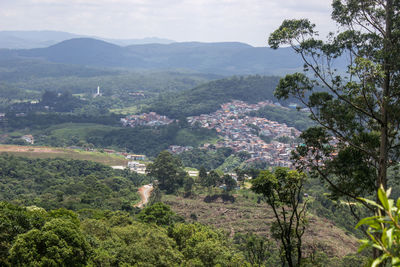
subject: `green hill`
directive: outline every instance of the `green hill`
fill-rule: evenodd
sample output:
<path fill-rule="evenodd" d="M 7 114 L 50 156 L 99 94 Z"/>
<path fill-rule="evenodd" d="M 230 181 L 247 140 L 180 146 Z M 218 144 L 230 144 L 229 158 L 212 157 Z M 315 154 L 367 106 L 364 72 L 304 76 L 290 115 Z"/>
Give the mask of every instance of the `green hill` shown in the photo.
<path fill-rule="evenodd" d="M 305 113 L 294 109 L 283 108 L 279 107 L 266 106 L 258 110 L 249 113 L 250 116 L 266 118 L 266 119 L 283 123 L 287 124 L 289 126 L 294 127 L 301 131 L 303 131 L 308 128 L 316 124 L 309 118 L 309 113 Z"/>
<path fill-rule="evenodd" d="M 235 77 L 214 81 L 201 85 L 190 90 L 186 90 L 178 93 L 161 95 L 158 99 L 152 102 L 148 110 L 157 112 L 157 113 L 166 115 L 172 118 L 177 118 L 203 114 L 211 113 L 219 109 L 221 104 L 234 100 L 240 100 L 252 103 L 266 100 L 277 101 L 273 94 L 280 78 L 276 77 L 261 76 L 257 75 L 255 76 L 239 77 Z"/>
<path fill-rule="evenodd" d="M 223 75 L 244 74 L 278 74 L 302 68 L 302 63 L 293 53 L 290 49 L 286 48 L 275 50 L 265 47 L 253 47 L 247 44 L 236 42 L 208 43 L 193 42 L 162 44 L 146 44 L 123 47 L 92 38 L 76 38 L 70 40 L 66 40 L 48 47 L 25 50 L 3 50 L 0 57 L 13 58 L 40 58 L 53 63 L 73 64 L 86 66 L 107 67 L 117 67 L 152 70 L 180 70 L 184 69 L 204 73 L 211 73 Z"/>

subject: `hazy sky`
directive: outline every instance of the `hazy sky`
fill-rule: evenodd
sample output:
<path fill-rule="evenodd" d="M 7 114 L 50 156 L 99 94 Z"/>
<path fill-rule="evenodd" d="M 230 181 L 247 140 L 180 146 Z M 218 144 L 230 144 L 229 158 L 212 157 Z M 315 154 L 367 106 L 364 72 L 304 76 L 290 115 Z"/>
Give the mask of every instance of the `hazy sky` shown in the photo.
<path fill-rule="evenodd" d="M 80 34 L 122 39 L 152 37 L 168 38 L 177 41 L 202 41 L 206 42 L 227 41 L 237 41 L 244 42 L 257 46 L 265 46 L 268 35 L 286 18 L 308 18 L 318 25 L 318 29 L 323 33 L 333 30 L 335 25 L 330 19 L 331 0 L 0 0 L 0 30 L 52 30 L 65 31 Z"/>

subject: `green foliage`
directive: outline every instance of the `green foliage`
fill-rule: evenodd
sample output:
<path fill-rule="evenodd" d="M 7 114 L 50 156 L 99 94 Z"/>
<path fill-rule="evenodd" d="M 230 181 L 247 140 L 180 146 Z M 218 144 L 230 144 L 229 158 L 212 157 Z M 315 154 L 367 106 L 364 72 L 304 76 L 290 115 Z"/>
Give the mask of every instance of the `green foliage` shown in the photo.
<path fill-rule="evenodd" d="M 103 210 L 79 210 L 79 215 L 67 209 L 52 210 L 48 212 L 36 207 L 24 208 L 0 201 L 0 224 L 1 230 L 0 240 L 1 248 L 0 261 L 2 266 L 248 266 L 243 257 L 235 248 L 224 233 L 199 224 L 193 224 L 173 223 L 177 217 L 168 206 L 159 203 L 147 208 L 138 216 L 149 223 L 135 221 L 127 212 L 114 212 Z M 158 226 L 153 219 L 165 226 L 169 228 Z"/>
<path fill-rule="evenodd" d="M 48 209 L 60 208 L 62 207 L 74 210 L 85 208 L 105 208 L 115 210 L 119 210 L 123 209 L 132 210 L 132 204 L 138 200 L 137 190 L 137 186 L 146 180 L 144 176 L 133 172 L 118 170 L 114 170 L 107 166 L 97 163 L 86 161 L 58 159 L 32 159 L 10 156 L 2 154 L 0 158 L 0 189 L 2 193 L 0 196 L 0 200 L 14 201 L 14 202 L 26 205 L 35 205 Z"/>
<path fill-rule="evenodd" d="M 267 171 L 261 171 L 257 178 L 252 181 L 252 186 L 251 190 L 261 195 L 268 205 L 273 209 L 275 220 L 271 226 L 271 231 L 272 235 L 275 239 L 280 241 L 281 248 L 283 252 L 283 256 L 286 262 L 290 266 L 300 266 L 302 259 L 302 239 L 306 226 L 306 203 L 300 204 L 301 196 L 303 187 L 306 177 L 304 173 L 300 173 L 294 170 L 279 167 L 275 169 L 274 173 Z"/>
<path fill-rule="evenodd" d="M 169 193 L 174 193 L 179 187 L 183 186 L 184 179 L 187 175 L 180 160 L 167 151 L 162 151 L 157 157 L 154 162 L 148 165 L 146 170 L 149 176 L 153 177 L 158 180 L 158 185 L 161 190 L 165 190 Z"/>
<path fill-rule="evenodd" d="M 299 130 L 303 131 L 310 127 L 314 125 L 313 121 L 309 118 L 308 114 L 300 111 L 284 108 L 270 106 L 266 106 L 256 111 L 253 111 L 249 113 L 250 116 L 259 117 L 265 118 L 272 121 L 276 121 L 280 123 L 284 123 L 291 127 L 294 127 Z"/>
<path fill-rule="evenodd" d="M 217 137 L 216 132 L 203 128 L 198 129 L 192 128 L 181 128 L 176 124 L 174 123 L 169 125 L 156 128 L 146 127 L 139 127 L 111 130 L 113 131 L 102 131 L 94 132 L 85 140 L 89 143 L 91 143 L 98 147 L 116 147 L 136 153 L 143 153 L 150 156 L 155 156 L 163 150 L 165 150 L 171 145 L 191 146 L 196 147 L 203 143 L 211 141 Z"/>
<path fill-rule="evenodd" d="M 94 252 L 90 260 L 91 265 L 96 266 L 104 266 L 102 265 L 116 266 L 177 266 L 182 260 L 182 255 L 176 248 L 175 241 L 168 237 L 166 230 L 156 226 L 133 221 L 134 220 L 127 220 L 126 223 L 112 224 L 112 220 L 120 222 L 120 216 L 107 220 L 97 220 L 89 219 L 82 222 L 82 227 L 84 232 L 91 241 Z"/>
<path fill-rule="evenodd" d="M 185 178 L 184 183 L 184 188 L 185 194 L 186 196 L 191 194 L 192 192 L 193 187 L 195 183 L 194 179 L 191 177 L 189 176 Z"/>
<path fill-rule="evenodd" d="M 273 91 L 278 82 L 278 77 L 257 76 L 239 77 L 234 77 L 210 82 L 199 86 L 189 90 L 174 94 L 165 94 L 160 96 L 158 100 L 153 102 L 148 109 L 172 118 L 178 118 L 181 116 L 190 116 L 211 113 L 219 109 L 221 104 L 234 100 L 241 100 L 252 103 L 267 100 L 275 100 Z"/>
<path fill-rule="evenodd" d="M 218 185 L 221 181 L 220 182 L 221 178 L 220 176 L 215 170 L 211 170 L 213 171 L 210 171 L 205 178 L 201 180 L 201 185 L 205 187 L 214 187 Z"/>
<path fill-rule="evenodd" d="M 8 266 L 11 264 L 8 260 L 8 252 L 17 236 L 26 232 L 34 228 L 40 228 L 44 225 L 45 221 L 45 211 L 37 208 L 33 208 L 29 209 L 15 205 L 5 202 L 0 202 L 0 266 Z"/>
<path fill-rule="evenodd" d="M 397 165 L 400 159 L 399 146 L 400 129 L 399 118 L 400 109 L 399 78 L 400 54 L 397 48 L 400 44 L 398 29 L 400 7 L 396 1 L 378 1 L 334 0 L 332 6 L 332 18 L 337 24 L 339 30 L 331 34 L 324 40 L 320 40 L 314 24 L 307 19 L 291 20 L 284 20 L 280 27 L 270 35 L 269 44 L 273 49 L 289 45 L 304 61 L 304 73 L 295 73 L 287 76 L 279 82 L 275 95 L 280 99 L 295 97 L 305 105 L 311 113 L 311 117 L 321 127 L 313 127 L 302 133 L 304 144 L 298 148 L 294 155 L 296 166 L 302 170 L 309 170 L 311 174 L 327 182 L 334 198 L 359 202 L 359 198 L 376 194 L 380 186 L 387 188 L 388 182 L 388 168 Z M 346 74 L 337 70 L 343 62 L 347 66 Z M 378 209 L 362 202 L 371 211 Z M 317 90 L 321 85 L 325 90 Z"/>
<path fill-rule="evenodd" d="M 237 187 L 237 183 L 236 180 L 235 180 L 229 175 L 224 175 L 223 178 L 223 182 L 224 182 L 226 186 L 226 190 L 229 192 L 233 190 Z"/>
<path fill-rule="evenodd" d="M 254 266 L 269 266 L 276 265 L 280 264 L 273 258 L 276 257 L 278 252 L 276 248 L 276 244 L 271 241 L 267 239 L 251 233 L 245 234 L 236 234 L 234 238 L 235 242 L 238 246 L 240 250 L 244 253 L 246 260 Z"/>
<path fill-rule="evenodd" d="M 176 222 L 183 221 L 183 219 L 173 212 L 170 208 L 170 207 L 160 202 L 158 202 L 141 210 L 137 217 L 140 221 L 147 223 L 154 223 L 160 226 L 168 226 L 173 224 Z"/>
<path fill-rule="evenodd" d="M 219 231 L 211 230 L 209 227 L 198 224 L 185 224 L 178 223 L 174 227 L 169 229 L 169 236 L 175 240 L 179 250 L 181 251 L 185 258 L 184 265 L 189 266 L 246 266 L 242 255 L 229 248 L 230 245 L 227 240 L 226 236 Z"/>
<path fill-rule="evenodd" d="M 399 223 L 400 215 L 400 197 L 395 204 L 393 199 L 389 199 L 391 191 L 391 189 L 385 191 L 382 187 L 378 189 L 378 196 L 380 203 L 364 198 L 359 198 L 364 202 L 377 208 L 377 212 L 375 216 L 363 218 L 359 222 L 356 227 L 357 228 L 363 225 L 368 226 L 367 232 L 370 239 L 364 239 L 360 240 L 362 244 L 360 250 L 367 248 L 375 248 L 381 251 L 383 253 L 371 262 L 372 267 L 378 266 L 383 262 L 389 260 L 392 266 L 400 266 L 400 227 Z"/>
<path fill-rule="evenodd" d="M 110 114 L 102 115 L 104 114 L 88 115 L 81 115 L 66 113 L 67 114 L 53 113 L 43 113 L 29 112 L 26 116 L 18 117 L 11 113 L 7 114 L 8 121 L 7 125 L 9 129 L 22 129 L 29 128 L 33 130 L 43 130 L 54 125 L 66 123 L 94 123 L 102 125 L 117 126 L 119 125 L 120 116 Z"/>
<path fill-rule="evenodd" d="M 18 236 L 10 250 L 10 254 L 9 258 L 11 263 L 18 266 L 24 265 L 45 266 L 85 266 L 90 254 L 90 247 L 80 229 L 79 226 L 67 220 L 57 219 L 53 219 L 45 224 L 41 230 L 35 229 Z"/>
<path fill-rule="evenodd" d="M 222 165 L 228 157 L 232 155 L 233 152 L 231 148 L 219 148 L 215 150 L 194 149 L 180 153 L 179 156 L 185 166 L 191 167 L 199 169 L 202 167 L 207 170 L 216 169 Z"/>

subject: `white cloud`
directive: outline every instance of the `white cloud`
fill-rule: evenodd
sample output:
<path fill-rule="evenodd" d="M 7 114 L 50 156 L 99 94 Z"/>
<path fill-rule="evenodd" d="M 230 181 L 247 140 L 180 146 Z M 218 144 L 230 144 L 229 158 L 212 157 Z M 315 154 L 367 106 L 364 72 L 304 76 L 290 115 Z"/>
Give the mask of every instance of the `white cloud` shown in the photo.
<path fill-rule="evenodd" d="M 0 30 L 41 30 L 45 29 L 67 31 L 76 33 L 116 38 L 140 38 L 150 36 L 155 36 L 173 39 L 179 41 L 240 41 L 260 46 L 265 45 L 268 34 L 274 30 L 286 18 L 297 18 L 304 17 L 309 18 L 319 25 L 321 30 L 326 32 L 334 28 L 330 20 L 330 0 L 224 0 L 0 0 L 0 14 L 2 18 L 0 25 Z"/>

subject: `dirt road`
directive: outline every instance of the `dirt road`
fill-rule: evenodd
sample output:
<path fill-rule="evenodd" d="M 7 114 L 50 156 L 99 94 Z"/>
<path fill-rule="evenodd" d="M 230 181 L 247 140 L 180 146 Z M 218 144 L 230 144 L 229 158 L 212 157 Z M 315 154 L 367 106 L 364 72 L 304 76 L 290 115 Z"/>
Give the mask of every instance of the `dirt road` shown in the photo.
<path fill-rule="evenodd" d="M 153 190 L 153 186 L 150 184 L 146 185 L 145 185 L 139 188 L 138 191 L 141 197 L 141 201 L 137 204 L 133 206 L 141 208 L 148 203 L 149 197 L 150 199 L 151 191 Z"/>

